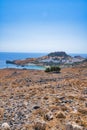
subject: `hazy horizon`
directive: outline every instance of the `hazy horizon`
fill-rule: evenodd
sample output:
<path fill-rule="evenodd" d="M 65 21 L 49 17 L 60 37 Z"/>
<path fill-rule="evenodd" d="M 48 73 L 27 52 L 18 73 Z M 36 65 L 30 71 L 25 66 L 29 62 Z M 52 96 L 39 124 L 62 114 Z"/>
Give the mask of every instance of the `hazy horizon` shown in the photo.
<path fill-rule="evenodd" d="M 42 53 L 46 53 L 58 51 L 64 51 L 67 53 L 79 53 L 86 54 L 87 52 L 87 1 L 85 0 L 1 0 L 0 3 L 0 52 L 18 52 L 31 53 L 37 52 Z"/>
<path fill-rule="evenodd" d="M 33 54 L 46 54 L 58 52 L 66 52 L 64 53 L 68 54 L 74 55 L 72 54 L 77 55 L 81 54 L 80 55 L 82 54 L 83 55 L 87 55 L 87 53 L 74 53 L 70 52 L 70 54 L 69 52 L 61 51 L 57 51 L 45 52 L 17 52 L 13 51 L 15 52 L 11 51 L 13 52 L 9 51 L 7 51 L 3 52 L 5 51 L 0 51 L 0 53 L 20 53 Z"/>

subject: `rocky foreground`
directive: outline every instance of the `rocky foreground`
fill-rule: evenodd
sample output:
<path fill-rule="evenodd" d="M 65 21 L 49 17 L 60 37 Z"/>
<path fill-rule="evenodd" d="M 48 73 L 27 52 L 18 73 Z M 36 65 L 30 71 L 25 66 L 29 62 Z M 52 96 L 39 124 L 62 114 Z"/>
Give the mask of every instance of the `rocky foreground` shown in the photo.
<path fill-rule="evenodd" d="M 60 73 L 47 73 L 43 71 L 31 70 L 8 69 L 4 69 L 0 70 L 0 129 L 2 130 L 3 125 L 1 125 L 5 122 L 7 122 L 9 126 L 10 127 L 6 130 L 12 129 L 10 130 L 87 130 L 87 62 L 80 65 L 70 68 L 63 68 Z"/>

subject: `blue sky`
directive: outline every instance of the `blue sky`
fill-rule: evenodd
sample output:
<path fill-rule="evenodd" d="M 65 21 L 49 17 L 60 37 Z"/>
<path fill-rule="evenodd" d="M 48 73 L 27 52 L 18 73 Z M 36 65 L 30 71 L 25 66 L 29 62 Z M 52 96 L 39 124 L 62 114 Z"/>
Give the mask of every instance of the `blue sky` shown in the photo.
<path fill-rule="evenodd" d="M 42 52 L 65 51 L 69 53 L 87 53 L 87 0 L 0 0 L 0 51 L 3 52 Z"/>

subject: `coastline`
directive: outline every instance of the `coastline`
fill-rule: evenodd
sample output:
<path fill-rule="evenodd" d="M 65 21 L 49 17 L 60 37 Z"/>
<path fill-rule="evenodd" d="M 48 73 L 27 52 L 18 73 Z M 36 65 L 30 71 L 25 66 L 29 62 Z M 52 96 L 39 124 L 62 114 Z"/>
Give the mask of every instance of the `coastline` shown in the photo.
<path fill-rule="evenodd" d="M 8 53 L 4 52 L 6 53 L 2 52 L 4 53 L 0 53 L 0 68 L 8 68 L 6 67 L 13 68 L 21 68 L 22 69 L 26 67 L 21 67 L 25 65 L 23 63 L 22 66 L 20 65 L 6 64 L 6 61 L 11 61 L 11 62 L 15 60 L 18 60 L 19 58 L 19 61 L 24 60 L 31 58 L 38 58 L 39 56 L 39 58 L 43 56 L 46 56 L 48 54 L 44 53 Z M 36 64 L 36 69 L 39 69 L 39 67 L 40 66 L 42 66 L 42 68 L 40 68 L 40 69 L 44 69 L 43 68 L 43 66 L 50 66 L 48 65 L 44 65 L 42 64 L 44 63 L 39 63 L 39 64 L 35 62 L 34 64 Z M 27 65 L 26 69 L 32 69 L 32 67 L 30 64 L 29 68 Z M 77 56 L 75 55 L 81 56 L 81 54 L 74 54 L 69 56 L 74 56 L 72 55 Z M 87 57 L 86 53 L 84 57 L 85 59 Z M 84 55 L 83 53 L 82 57 Z M 55 60 L 54 62 L 56 62 Z M 38 68 L 37 66 L 38 64 Z M 33 69 L 35 69 L 34 67 Z"/>

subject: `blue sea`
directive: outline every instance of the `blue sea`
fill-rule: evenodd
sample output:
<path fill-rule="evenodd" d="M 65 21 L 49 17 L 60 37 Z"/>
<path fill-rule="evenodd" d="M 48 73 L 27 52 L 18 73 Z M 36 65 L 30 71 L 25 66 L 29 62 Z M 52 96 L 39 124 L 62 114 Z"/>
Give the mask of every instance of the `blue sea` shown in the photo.
<path fill-rule="evenodd" d="M 7 67 L 10 68 L 15 68 L 24 69 L 22 68 L 31 69 L 40 70 L 44 70 L 45 68 L 41 66 L 33 65 L 24 66 L 24 67 L 11 64 L 6 65 L 8 64 L 6 64 L 6 60 L 11 60 L 9 61 L 16 60 L 17 60 L 29 58 L 35 58 L 47 55 L 47 53 L 18 53 L 4 52 L 0 52 L 0 69 L 7 68 Z M 81 56 L 83 56 L 81 57 L 87 58 L 87 54 L 75 54 L 71 53 L 73 54 L 68 54 L 72 56 L 78 56 L 76 55 Z"/>
<path fill-rule="evenodd" d="M 24 69 L 22 68 L 31 69 L 40 70 L 44 70 L 45 68 L 41 66 L 33 65 L 32 64 L 27 66 L 21 67 L 23 66 L 19 66 L 12 64 L 6 64 L 6 60 L 11 60 L 9 61 L 18 60 L 29 58 L 36 58 L 47 55 L 46 53 L 18 53 L 4 52 L 0 52 L 0 69 L 7 68 L 15 68 Z"/>

